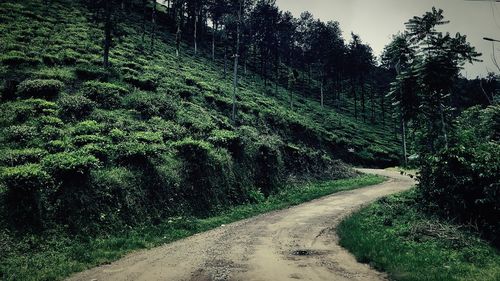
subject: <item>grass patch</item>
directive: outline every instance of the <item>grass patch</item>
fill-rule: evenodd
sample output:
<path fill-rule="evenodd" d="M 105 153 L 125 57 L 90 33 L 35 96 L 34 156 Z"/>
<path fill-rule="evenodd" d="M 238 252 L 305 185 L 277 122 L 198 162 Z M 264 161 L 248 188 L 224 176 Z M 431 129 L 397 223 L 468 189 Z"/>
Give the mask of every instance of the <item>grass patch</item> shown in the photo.
<path fill-rule="evenodd" d="M 477 235 L 457 226 L 429 216 L 421 212 L 417 208 L 418 197 L 415 190 L 406 193 L 382 199 L 348 218 L 341 223 L 338 229 L 341 245 L 353 253 L 360 262 L 369 263 L 377 269 L 388 272 L 392 279 L 408 281 L 415 280 L 441 281 L 448 280 L 464 280 L 493 281 L 500 280 L 500 252 L 480 239 Z"/>
<path fill-rule="evenodd" d="M 69 237 L 60 231 L 55 231 L 39 236 L 32 236 L 21 239 L 12 238 L 5 233 L 0 232 L 0 280 L 59 280 L 72 274 L 98 265 L 116 260 L 130 252 L 139 249 L 150 248 L 167 243 L 232 222 L 275 210 L 282 209 L 333 193 L 381 183 L 385 180 L 383 177 L 371 175 L 363 175 L 358 177 L 347 179 L 312 183 L 290 187 L 255 204 L 236 206 L 211 217 L 202 219 L 181 217 L 173 218 L 158 225 L 126 229 L 121 232 L 111 234 L 106 237 L 91 238 L 87 237 Z"/>

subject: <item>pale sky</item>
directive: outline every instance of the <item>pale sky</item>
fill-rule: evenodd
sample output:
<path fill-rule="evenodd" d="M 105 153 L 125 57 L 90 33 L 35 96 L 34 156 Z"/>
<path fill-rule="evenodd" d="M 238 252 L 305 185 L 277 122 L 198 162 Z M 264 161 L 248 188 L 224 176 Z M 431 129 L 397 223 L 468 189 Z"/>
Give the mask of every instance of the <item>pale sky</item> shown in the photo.
<path fill-rule="evenodd" d="M 319 18 L 324 21 L 334 20 L 339 22 L 345 38 L 349 42 L 351 31 L 360 35 L 362 40 L 373 48 L 375 54 L 378 58 L 383 49 L 391 40 L 392 35 L 405 29 L 404 23 L 416 15 L 420 16 L 434 7 L 443 9 L 445 18 L 452 22 L 444 27 L 440 31 L 448 31 L 453 34 L 457 32 L 467 35 L 469 41 L 478 51 L 484 54 L 481 58 L 484 62 L 478 62 L 473 65 L 467 65 L 463 74 L 470 78 L 474 78 L 479 75 L 484 76 L 487 72 L 496 70 L 491 59 L 493 52 L 491 42 L 484 41 L 482 37 L 488 37 L 500 40 L 500 3 L 496 3 L 492 0 L 488 1 L 442 0 L 276 0 L 277 4 L 281 10 L 290 11 L 298 17 L 300 13 L 307 10 L 313 14 L 315 18 Z M 500 62 L 500 43 L 495 44 L 497 60 Z"/>

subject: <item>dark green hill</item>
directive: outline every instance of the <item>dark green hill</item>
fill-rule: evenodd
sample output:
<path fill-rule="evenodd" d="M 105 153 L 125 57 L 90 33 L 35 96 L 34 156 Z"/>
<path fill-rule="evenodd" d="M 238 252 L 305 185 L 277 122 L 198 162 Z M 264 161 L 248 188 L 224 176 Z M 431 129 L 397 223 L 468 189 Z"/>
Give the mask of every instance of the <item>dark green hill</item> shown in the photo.
<path fill-rule="evenodd" d="M 143 50 L 141 38 L 141 15 L 132 13 L 119 27 L 122 36 L 116 40 L 110 55 L 111 69 L 101 68 L 103 31 L 92 20 L 92 13 L 76 1 L 55 1 L 48 7 L 41 1 L 28 0 L 24 1 L 1 1 L 0 6 L 0 85 L 1 91 L 0 115 L 0 160 L 2 179 L 0 189 L 5 222 L 17 228 L 49 228 L 55 225 L 64 225 L 73 231 L 105 229 L 148 222 L 157 222 L 165 217 L 181 213 L 207 214 L 222 207 L 253 201 L 256 193 L 271 194 L 290 179 L 339 178 L 352 174 L 342 161 L 364 166 L 387 166 L 397 163 L 397 142 L 390 126 L 363 123 L 344 113 L 352 104 L 349 99 L 344 100 L 344 111 L 323 107 L 315 100 L 294 92 L 295 104 L 293 108 L 289 107 L 289 92 L 281 87 L 265 87 L 260 76 L 249 73 L 242 76 L 239 84 L 237 123 L 231 123 L 231 106 L 232 80 L 230 76 L 224 77 L 221 62 L 215 63 L 202 53 L 195 56 L 188 45 L 182 45 L 183 53 L 176 57 L 174 37 L 160 25 L 154 51 Z"/>

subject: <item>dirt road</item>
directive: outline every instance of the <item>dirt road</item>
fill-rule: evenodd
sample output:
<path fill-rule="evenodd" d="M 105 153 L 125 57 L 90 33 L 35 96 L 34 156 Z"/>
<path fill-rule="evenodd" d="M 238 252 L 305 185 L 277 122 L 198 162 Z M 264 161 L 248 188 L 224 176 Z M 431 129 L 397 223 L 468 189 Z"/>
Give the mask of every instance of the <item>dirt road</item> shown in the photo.
<path fill-rule="evenodd" d="M 68 280 L 96 281 L 140 280 L 147 281 L 220 281 L 224 280 L 237 281 L 326 280 L 330 281 L 345 280 L 385 280 L 387 276 L 372 269 L 368 265 L 357 263 L 352 255 L 338 245 L 335 228 L 342 218 L 362 205 L 381 197 L 407 189 L 414 185 L 414 181 L 393 171 L 377 170 L 361 170 L 365 172 L 389 176 L 390 180 L 378 185 L 336 194 L 288 209 L 274 212 L 231 224 L 170 244 L 153 249 L 137 252 L 109 265 L 105 265 L 74 276 Z"/>

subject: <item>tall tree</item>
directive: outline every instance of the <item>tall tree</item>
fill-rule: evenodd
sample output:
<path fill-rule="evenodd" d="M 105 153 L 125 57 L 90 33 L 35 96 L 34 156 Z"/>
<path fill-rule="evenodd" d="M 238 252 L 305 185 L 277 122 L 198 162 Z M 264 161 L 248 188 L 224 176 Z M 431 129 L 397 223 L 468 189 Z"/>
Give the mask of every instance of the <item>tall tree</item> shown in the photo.
<path fill-rule="evenodd" d="M 409 20 L 406 24 L 410 44 L 417 49 L 417 58 L 414 63 L 415 68 L 418 81 L 422 112 L 421 112 L 427 126 L 427 132 L 429 136 L 425 141 L 430 142 L 432 135 L 440 131 L 441 139 L 436 145 L 448 147 L 448 132 L 450 120 L 449 115 L 452 109 L 450 105 L 450 97 L 453 86 L 459 75 L 459 73 L 465 62 L 471 62 L 476 61 L 479 55 L 467 40 L 465 35 L 458 33 L 453 37 L 448 33 L 437 32 L 436 27 L 450 23 L 444 20 L 443 11 L 433 8 L 432 11 L 426 13 L 420 17 L 415 17 Z M 436 149 L 435 144 L 429 143 L 432 152 Z"/>
<path fill-rule="evenodd" d="M 157 2 L 156 0 L 153 0 L 152 11 L 152 16 L 151 14 L 152 20 L 151 40 L 151 52 L 154 52 L 154 45 L 156 37 L 156 26 Z"/>
<path fill-rule="evenodd" d="M 407 127 L 408 121 L 415 115 L 418 108 L 418 103 L 416 95 L 416 83 L 415 70 L 411 65 L 415 59 L 415 49 L 410 46 L 407 34 L 401 34 L 394 37 L 392 42 L 385 48 L 382 57 L 383 65 L 389 69 L 395 71 L 397 75 L 397 80 L 393 83 L 389 96 L 392 101 L 394 106 L 397 106 L 401 129 L 402 143 L 403 161 L 406 167 L 408 161 L 407 146 L 407 142 L 406 138 L 407 134 Z"/>
<path fill-rule="evenodd" d="M 223 0 L 210 0 L 208 3 L 208 9 L 210 18 L 212 22 L 212 60 L 215 60 L 216 42 L 216 38 L 218 31 L 218 29 L 223 19 L 224 15 L 228 13 L 229 8 L 229 4 L 227 1 Z"/>
<path fill-rule="evenodd" d="M 103 62 L 103 66 L 106 68 L 110 67 L 109 66 L 109 54 L 112 42 L 112 31 L 113 25 L 112 21 L 113 11 L 113 1 L 108 1 L 104 0 L 103 2 L 104 8 L 104 43 Z"/>
<path fill-rule="evenodd" d="M 232 120 L 234 124 L 236 120 L 236 99 L 238 83 L 238 68 L 239 56 L 240 34 L 240 30 L 242 15 L 242 11 L 244 3 L 245 0 L 239 0 L 238 18 L 237 29 L 237 34 L 236 51 L 234 55 L 234 74 L 233 83 L 232 112 Z"/>
<path fill-rule="evenodd" d="M 351 92 L 354 96 L 355 110 L 354 109 L 356 119 L 358 115 L 357 104 L 358 102 L 357 97 L 357 93 L 355 88 L 355 84 L 359 84 L 361 91 L 361 98 L 362 114 L 363 120 L 366 120 L 365 84 L 367 80 L 367 73 L 370 71 L 374 64 L 374 61 L 371 47 L 365 44 L 363 44 L 359 36 L 353 33 L 351 33 L 352 39 L 349 45 L 348 58 L 349 62 L 349 69 L 351 84 Z"/>

